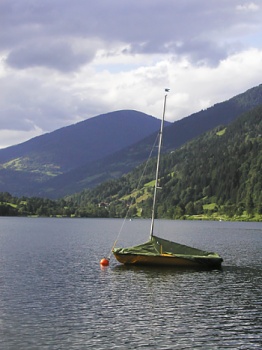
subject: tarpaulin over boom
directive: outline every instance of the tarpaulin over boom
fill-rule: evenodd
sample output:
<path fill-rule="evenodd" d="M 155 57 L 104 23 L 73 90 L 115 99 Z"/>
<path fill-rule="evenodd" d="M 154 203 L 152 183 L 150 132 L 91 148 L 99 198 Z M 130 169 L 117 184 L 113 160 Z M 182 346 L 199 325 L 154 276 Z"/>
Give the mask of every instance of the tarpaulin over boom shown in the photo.
<path fill-rule="evenodd" d="M 202 256 L 217 255 L 214 253 L 208 252 L 177 243 L 154 236 L 150 240 L 140 245 L 135 246 L 126 248 L 114 248 L 113 252 L 121 254 L 129 254 L 142 255 L 155 256 L 161 254 L 181 255 L 192 256 Z"/>

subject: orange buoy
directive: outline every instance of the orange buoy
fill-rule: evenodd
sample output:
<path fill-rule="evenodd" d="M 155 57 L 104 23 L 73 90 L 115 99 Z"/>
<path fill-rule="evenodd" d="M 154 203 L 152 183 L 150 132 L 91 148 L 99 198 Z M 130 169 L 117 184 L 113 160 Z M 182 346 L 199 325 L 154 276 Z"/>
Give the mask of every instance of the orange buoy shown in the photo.
<path fill-rule="evenodd" d="M 100 261 L 100 265 L 105 266 L 109 266 L 109 259 L 107 258 L 102 258 Z"/>

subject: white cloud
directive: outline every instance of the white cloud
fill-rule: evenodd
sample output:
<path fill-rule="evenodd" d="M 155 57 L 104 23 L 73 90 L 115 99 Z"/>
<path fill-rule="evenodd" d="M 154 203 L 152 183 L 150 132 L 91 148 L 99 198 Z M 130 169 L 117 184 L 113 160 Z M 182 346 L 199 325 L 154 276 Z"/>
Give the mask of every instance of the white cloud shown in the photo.
<path fill-rule="evenodd" d="M 242 5 L 237 5 L 236 8 L 238 11 L 255 11 L 259 10 L 259 5 L 255 4 L 257 3 L 251 2 L 250 3 L 246 3 Z"/>
<path fill-rule="evenodd" d="M 42 135 L 44 131 L 38 128 L 36 129 L 31 129 L 30 131 L 26 131 L 10 130 L 0 129 L 0 148 L 5 148 L 11 145 L 15 145 L 21 143 L 34 137 Z"/>
<path fill-rule="evenodd" d="M 106 2 L 101 0 L 91 3 L 81 0 L 74 2 L 70 0 L 34 0 L 2 0 L 0 4 L 0 18 L 2 29 L 0 33 L 0 82 L 1 86 L 0 103 L 0 133 L 2 146 L 13 144 L 16 137 L 19 142 L 43 132 L 50 131 L 99 114 L 120 109 L 136 109 L 160 118 L 163 104 L 163 89 L 167 87 L 172 88 L 168 98 L 167 119 L 173 121 L 231 97 L 261 83 L 262 51 L 262 25 L 261 20 L 262 10 L 259 1 L 243 2 L 236 0 L 197 0 L 179 1 L 166 0 L 164 7 L 162 0 L 145 0 L 141 1 L 113 0 Z"/>

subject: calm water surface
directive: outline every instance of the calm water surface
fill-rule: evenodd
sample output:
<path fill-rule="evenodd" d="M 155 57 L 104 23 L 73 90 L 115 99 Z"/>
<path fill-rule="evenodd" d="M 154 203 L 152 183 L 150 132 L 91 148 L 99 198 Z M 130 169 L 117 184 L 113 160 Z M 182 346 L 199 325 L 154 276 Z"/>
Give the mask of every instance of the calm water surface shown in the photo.
<path fill-rule="evenodd" d="M 125 267 L 119 265 L 112 256 L 110 267 L 101 268 L 99 262 L 102 257 L 108 255 L 124 221 L 112 219 L 60 219 L 6 218 L 0 217 L 0 349 L 6 350 L 55 349 L 198 349 L 262 349 L 262 223 L 199 222 L 171 221 L 156 221 L 156 232 L 169 239 L 199 248 L 219 252 L 224 259 L 223 269 L 219 271 L 198 271 L 152 268 Z M 146 220 L 127 221 L 121 232 L 117 246 L 141 243 L 148 239 L 150 222 Z"/>

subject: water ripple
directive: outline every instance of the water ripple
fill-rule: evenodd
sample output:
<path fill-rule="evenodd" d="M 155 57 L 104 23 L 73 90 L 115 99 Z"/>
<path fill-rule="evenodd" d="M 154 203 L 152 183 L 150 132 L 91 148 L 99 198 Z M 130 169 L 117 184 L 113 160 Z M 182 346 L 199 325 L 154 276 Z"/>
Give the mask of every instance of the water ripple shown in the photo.
<path fill-rule="evenodd" d="M 95 221 L 90 222 L 90 230 L 87 236 L 85 221 L 77 221 L 55 222 L 55 226 L 62 224 L 63 234 L 52 231 L 53 221 L 50 221 L 50 236 L 38 228 L 37 235 L 32 229 L 23 239 L 16 233 L 5 238 L 0 231 L 1 254 L 0 277 L 0 348 L 5 350 L 54 349 L 98 349 L 170 349 L 262 349 L 262 301 L 261 297 L 262 277 L 261 271 L 262 267 L 257 260 L 245 266 L 238 254 L 240 247 L 234 257 L 231 252 L 229 262 L 221 271 L 198 271 L 152 268 L 125 267 L 117 265 L 113 260 L 109 268 L 100 268 L 97 254 L 102 245 L 107 249 L 109 239 L 98 239 L 95 233 L 99 231 L 95 226 Z M 253 248 L 255 253 L 262 248 L 261 233 L 253 237 L 255 244 Z M 228 236 L 223 250 L 236 245 L 235 239 L 231 242 Z M 251 245 L 244 249 L 243 259 L 246 260 L 246 248 L 251 252 Z M 80 233 L 72 237 L 72 230 Z M 242 240 L 247 236 L 244 230 Z"/>

